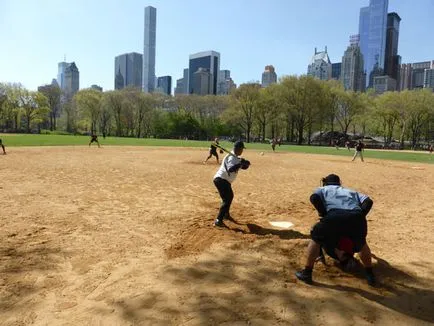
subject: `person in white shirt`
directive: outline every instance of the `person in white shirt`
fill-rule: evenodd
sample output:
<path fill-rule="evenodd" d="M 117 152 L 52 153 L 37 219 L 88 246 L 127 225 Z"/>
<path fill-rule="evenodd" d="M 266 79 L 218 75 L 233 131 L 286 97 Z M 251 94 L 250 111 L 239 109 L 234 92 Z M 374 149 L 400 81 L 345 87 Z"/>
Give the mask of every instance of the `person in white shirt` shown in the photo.
<path fill-rule="evenodd" d="M 240 168 L 246 170 L 250 165 L 249 161 L 239 157 L 242 154 L 245 147 L 242 141 L 235 142 L 233 151 L 224 158 L 219 169 L 215 175 L 213 181 L 219 193 L 222 200 L 221 206 L 217 217 L 214 223 L 214 226 L 221 227 L 226 227 L 222 220 L 226 218 L 230 219 L 229 211 L 234 196 L 231 184 L 236 178 Z"/>

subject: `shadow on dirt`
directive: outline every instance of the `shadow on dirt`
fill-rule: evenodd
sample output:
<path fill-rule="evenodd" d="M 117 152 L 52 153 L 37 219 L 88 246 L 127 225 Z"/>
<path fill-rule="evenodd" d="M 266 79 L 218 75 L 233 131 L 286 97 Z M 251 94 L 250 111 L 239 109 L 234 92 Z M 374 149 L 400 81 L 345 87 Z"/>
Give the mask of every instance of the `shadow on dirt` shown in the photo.
<path fill-rule="evenodd" d="M 294 230 L 281 230 L 266 228 L 256 224 L 249 223 L 244 225 L 246 225 L 248 230 L 246 230 L 239 228 L 232 228 L 231 230 L 245 234 L 254 234 L 259 236 L 272 235 L 278 236 L 279 238 L 284 240 L 299 239 L 310 239 L 310 236 Z M 242 224 L 237 224 L 240 225 Z"/>
<path fill-rule="evenodd" d="M 166 284 L 171 284 L 170 291 L 147 294 L 131 302 L 124 302 L 119 305 L 126 320 L 133 323 L 149 319 L 155 324 L 205 324 L 209 325 L 225 323 L 230 324 L 301 324 L 312 325 L 320 323 L 321 314 L 334 312 L 354 323 L 361 320 L 352 318 L 363 312 L 363 319 L 372 323 L 393 313 L 389 309 L 412 318 L 416 321 L 434 321 L 433 303 L 434 293 L 429 287 L 427 280 L 420 279 L 396 267 L 377 257 L 376 271 L 381 283 L 380 288 L 369 288 L 364 281 L 349 274 L 338 274 L 333 277 L 333 267 L 318 268 L 316 275 L 322 272 L 321 281 L 306 291 L 307 285 L 295 282 L 294 267 L 305 248 L 305 241 L 296 240 L 282 242 L 271 237 L 253 239 L 249 242 L 228 244 L 226 249 L 217 251 L 198 259 L 191 259 L 191 264 L 185 267 L 174 261 L 161 271 L 160 276 Z M 285 230 L 284 239 L 305 239 L 305 235 Z M 255 234 L 271 234 L 275 231 L 256 226 L 248 228 Z M 314 296 L 322 300 L 311 301 Z M 325 276 L 327 284 L 322 282 Z M 337 321 L 343 323 L 346 319 Z M 161 314 L 154 313 L 161 310 Z"/>

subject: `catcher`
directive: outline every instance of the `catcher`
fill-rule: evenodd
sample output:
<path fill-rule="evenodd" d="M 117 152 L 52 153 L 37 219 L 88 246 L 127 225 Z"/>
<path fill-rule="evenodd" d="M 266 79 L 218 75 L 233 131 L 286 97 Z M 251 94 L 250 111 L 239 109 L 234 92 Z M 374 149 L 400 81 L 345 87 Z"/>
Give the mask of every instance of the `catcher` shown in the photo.
<path fill-rule="evenodd" d="M 314 225 L 311 231 L 311 240 L 308 246 L 306 263 L 304 269 L 296 273 L 296 277 L 305 283 L 312 284 L 312 272 L 315 261 L 320 255 L 322 246 L 330 256 L 340 261 L 344 264 L 348 263 L 353 257 L 353 253 L 358 252 L 365 268 L 368 284 L 372 286 L 376 283 L 375 276 L 372 269 L 371 252 L 366 240 L 367 232 L 367 225 L 366 216 L 372 207 L 373 202 L 368 196 L 346 188 L 342 187 L 339 176 L 331 174 L 322 179 L 323 186 L 319 188 L 311 195 L 310 200 L 320 216 L 320 221 Z"/>
<path fill-rule="evenodd" d="M 239 157 L 242 154 L 245 147 L 242 141 L 235 142 L 233 151 L 229 154 L 225 156 L 219 169 L 215 175 L 213 182 L 217 189 L 222 200 L 221 206 L 217 217 L 214 223 L 214 226 L 219 227 L 226 227 L 222 219 L 232 219 L 229 213 L 231 204 L 234 196 L 231 183 L 236 179 L 239 169 L 247 170 L 250 165 L 249 161 Z"/>
<path fill-rule="evenodd" d="M 209 152 L 209 155 L 203 163 L 205 164 L 212 156 L 216 156 L 217 164 L 221 163 L 219 161 L 219 157 L 217 153 L 217 147 L 213 144 L 219 144 L 219 140 L 220 139 L 216 138 L 214 139 L 214 143 L 211 144 Z M 223 152 L 221 149 L 220 151 L 221 155 Z"/>

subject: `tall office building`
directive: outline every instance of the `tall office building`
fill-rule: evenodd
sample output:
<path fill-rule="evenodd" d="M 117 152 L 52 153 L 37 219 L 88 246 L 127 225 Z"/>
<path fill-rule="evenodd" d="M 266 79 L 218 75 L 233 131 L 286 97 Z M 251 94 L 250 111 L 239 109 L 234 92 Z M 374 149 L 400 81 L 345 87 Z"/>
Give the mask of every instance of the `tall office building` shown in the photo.
<path fill-rule="evenodd" d="M 154 91 L 155 85 L 155 67 L 156 45 L 156 8 L 149 6 L 145 8 L 144 27 L 144 42 L 143 65 L 143 74 L 142 72 L 143 80 L 143 91 L 146 93 L 150 93 Z"/>
<path fill-rule="evenodd" d="M 64 78 L 65 70 L 69 64 L 70 63 L 64 62 L 59 62 L 58 65 L 58 69 L 57 82 L 60 88 L 63 89 L 64 85 Z"/>
<path fill-rule="evenodd" d="M 133 52 L 131 53 L 123 54 L 115 57 L 115 65 L 114 69 L 115 77 L 115 89 L 121 89 L 129 86 L 141 89 L 142 85 L 142 71 L 143 59 L 142 54 Z"/>
<path fill-rule="evenodd" d="M 79 71 L 74 61 L 65 68 L 64 75 L 64 84 L 62 90 L 63 90 L 67 100 L 69 100 L 78 92 L 79 88 Z"/>
<path fill-rule="evenodd" d="M 188 68 L 184 68 L 183 73 L 183 78 L 184 82 L 183 84 L 184 88 L 183 93 L 185 94 L 189 94 L 189 87 L 188 83 L 189 79 L 189 70 Z"/>
<path fill-rule="evenodd" d="M 233 88 L 236 88 L 236 86 L 232 79 L 230 75 L 230 70 L 220 70 L 218 76 L 217 95 L 228 95 Z"/>
<path fill-rule="evenodd" d="M 385 59 L 384 70 L 385 74 L 394 79 L 398 82 L 399 66 L 401 63 L 401 58 L 398 54 L 399 30 L 400 23 L 401 19 L 399 15 L 393 12 L 388 14 L 387 27 L 386 45 L 385 52 Z"/>
<path fill-rule="evenodd" d="M 332 74 L 331 78 L 336 80 L 340 80 L 341 74 L 342 63 L 332 63 Z"/>
<path fill-rule="evenodd" d="M 209 72 L 209 69 L 205 68 L 199 67 L 195 73 L 193 75 L 192 90 L 193 90 L 192 94 L 203 95 L 207 95 L 212 94 L 211 91 L 213 75 Z"/>
<path fill-rule="evenodd" d="M 206 70 L 209 75 L 210 73 L 209 90 L 209 94 L 217 95 L 218 73 L 220 70 L 220 53 L 213 51 L 206 51 L 190 55 L 189 60 L 189 67 L 188 74 L 189 72 L 188 85 L 188 94 L 198 94 L 203 92 L 204 87 L 199 89 L 196 87 L 200 84 L 194 83 L 195 73 L 199 71 L 199 68 L 202 76 Z"/>
<path fill-rule="evenodd" d="M 327 80 L 331 79 L 332 73 L 332 65 L 329 57 L 327 51 L 327 47 L 325 47 L 325 51 L 318 52 L 316 47 L 315 52 L 311 60 L 311 62 L 308 66 L 308 75 L 317 78 L 321 80 Z"/>
<path fill-rule="evenodd" d="M 185 88 L 184 84 L 185 84 L 184 78 L 181 78 L 176 80 L 176 86 L 174 90 L 174 94 L 175 96 L 185 94 L 187 94 L 184 92 Z"/>
<path fill-rule="evenodd" d="M 386 44 L 388 9 L 388 0 L 370 0 L 369 7 L 365 7 L 360 10 L 359 24 L 360 46 L 364 61 L 364 70 L 366 71 L 367 79 L 367 87 L 373 87 L 373 78 L 384 73 L 385 54 Z"/>
<path fill-rule="evenodd" d="M 411 64 L 401 64 L 399 67 L 399 71 L 398 76 L 399 76 L 397 88 L 400 91 L 408 89 L 411 89 L 411 82 L 412 68 Z"/>
<path fill-rule="evenodd" d="M 277 83 L 277 74 L 276 74 L 274 66 L 270 65 L 268 65 L 264 67 L 266 68 L 262 74 L 262 84 L 261 82 L 262 87 L 266 87 L 270 85 L 270 84 Z"/>
<path fill-rule="evenodd" d="M 399 90 L 406 90 L 419 89 L 424 87 L 425 75 L 425 71 L 430 69 L 434 69 L 434 59 L 433 61 L 417 62 L 418 63 L 402 64 L 400 65 L 399 80 Z"/>
<path fill-rule="evenodd" d="M 342 58 L 341 75 L 341 80 L 345 89 L 355 91 L 365 91 L 365 83 L 364 62 L 362 53 L 358 43 L 353 41 L 347 49 L 344 54 Z"/>
<path fill-rule="evenodd" d="M 161 76 L 163 77 L 158 77 L 157 82 L 157 90 L 162 93 L 167 95 L 171 95 L 172 85 L 172 77 L 170 76 Z"/>
<path fill-rule="evenodd" d="M 434 92 L 434 66 L 430 69 L 426 69 L 424 73 L 424 88 L 429 88 L 433 90 Z"/>

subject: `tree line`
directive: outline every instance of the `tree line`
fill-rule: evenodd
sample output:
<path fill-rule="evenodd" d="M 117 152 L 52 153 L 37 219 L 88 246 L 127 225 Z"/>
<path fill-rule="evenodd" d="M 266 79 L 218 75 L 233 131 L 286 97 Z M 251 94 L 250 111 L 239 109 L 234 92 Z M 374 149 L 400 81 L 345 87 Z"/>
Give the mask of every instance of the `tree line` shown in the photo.
<path fill-rule="evenodd" d="M 345 91 L 338 81 L 321 81 L 308 76 L 287 76 L 280 79 L 279 83 L 263 88 L 257 83 L 242 84 L 229 95 L 221 96 L 202 96 L 188 95 L 172 97 L 159 94 L 146 94 L 134 88 L 102 92 L 92 89 L 82 89 L 69 101 L 65 100 L 59 88 L 54 85 L 44 85 L 36 92 L 27 90 L 19 84 L 0 84 L 0 130 L 11 132 L 40 132 L 45 129 L 54 132 L 79 133 L 98 133 L 106 136 L 205 139 L 220 136 L 243 138 L 248 142 L 280 137 L 288 142 L 299 144 L 313 144 L 315 135 L 338 132 L 344 135 L 353 134 L 380 136 L 386 145 L 396 140 L 401 144 L 408 140 L 413 147 L 422 142 L 428 142 L 434 140 L 434 93 L 428 89 L 397 92 L 387 92 L 378 96 L 371 90 L 364 93 Z"/>

